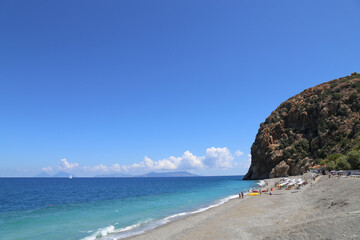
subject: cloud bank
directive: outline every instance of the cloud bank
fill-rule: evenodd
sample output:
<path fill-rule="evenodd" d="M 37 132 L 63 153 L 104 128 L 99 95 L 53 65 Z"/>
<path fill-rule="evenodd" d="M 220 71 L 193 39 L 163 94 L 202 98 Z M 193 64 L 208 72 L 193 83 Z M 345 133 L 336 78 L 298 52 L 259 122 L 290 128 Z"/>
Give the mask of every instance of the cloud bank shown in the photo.
<path fill-rule="evenodd" d="M 59 169 L 63 171 L 68 171 L 73 169 L 79 167 L 79 164 L 77 163 L 69 163 L 66 158 L 64 158 L 60 160 L 59 165 Z"/>
<path fill-rule="evenodd" d="M 41 169 L 44 173 L 45 172 L 49 174 L 53 172 L 53 168 L 50 166 L 48 167 L 44 167 Z"/>
<path fill-rule="evenodd" d="M 233 155 L 228 148 L 224 147 L 223 148 L 217 147 L 206 148 L 205 156 L 197 156 L 189 151 L 185 151 L 181 156 L 177 157 L 173 156 L 155 161 L 146 155 L 142 161 L 128 165 L 121 165 L 117 163 L 109 166 L 102 164 L 91 166 L 81 166 L 77 163 L 68 162 L 65 158 L 61 159 L 59 163 L 59 169 L 63 171 L 78 170 L 85 172 L 103 173 L 106 172 L 127 172 L 150 171 L 163 171 L 186 170 L 216 169 L 229 169 L 235 167 L 243 167 L 245 168 L 249 165 L 251 158 L 250 154 L 245 161 L 238 161 L 234 158 L 239 158 L 244 154 L 239 149 Z M 47 172 L 53 171 L 51 167 L 43 168 Z"/>

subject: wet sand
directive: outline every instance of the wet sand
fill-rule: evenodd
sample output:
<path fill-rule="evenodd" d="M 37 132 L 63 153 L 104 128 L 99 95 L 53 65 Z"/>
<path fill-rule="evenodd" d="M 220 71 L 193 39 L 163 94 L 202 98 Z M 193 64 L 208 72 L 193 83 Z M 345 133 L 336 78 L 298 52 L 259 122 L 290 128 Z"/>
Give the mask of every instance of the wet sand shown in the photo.
<path fill-rule="evenodd" d="M 257 196 L 247 196 L 243 199 L 234 199 L 224 204 L 201 213 L 196 214 L 174 221 L 143 234 L 128 238 L 137 240 L 144 239 L 205 239 L 312 239 L 360 239 L 360 178 L 342 178 L 323 176 L 319 177 L 314 181 L 310 180 L 311 176 L 307 173 L 308 184 L 299 190 L 274 190 L 270 196 L 267 192 Z M 278 179 L 267 180 L 269 185 L 264 188 L 270 188 Z"/>

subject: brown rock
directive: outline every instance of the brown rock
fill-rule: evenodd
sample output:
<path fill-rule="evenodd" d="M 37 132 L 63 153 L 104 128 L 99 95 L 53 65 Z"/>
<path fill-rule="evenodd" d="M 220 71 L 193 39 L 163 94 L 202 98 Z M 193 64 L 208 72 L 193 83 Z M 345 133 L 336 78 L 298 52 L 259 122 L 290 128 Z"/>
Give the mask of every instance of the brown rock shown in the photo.
<path fill-rule="evenodd" d="M 283 161 L 282 161 L 274 167 L 271 171 L 269 176 L 271 177 L 269 178 L 278 177 L 284 177 L 288 176 L 288 173 L 290 166 L 288 165 Z"/>
<path fill-rule="evenodd" d="M 284 102 L 261 124 L 254 143 L 251 148 L 252 162 L 248 172 L 243 179 L 262 179 L 266 178 L 300 174 L 308 170 L 313 164 L 317 163 L 328 155 L 336 152 L 345 153 L 356 147 L 360 147 L 360 74 L 354 74 L 343 78 L 330 81 L 308 89 Z"/>

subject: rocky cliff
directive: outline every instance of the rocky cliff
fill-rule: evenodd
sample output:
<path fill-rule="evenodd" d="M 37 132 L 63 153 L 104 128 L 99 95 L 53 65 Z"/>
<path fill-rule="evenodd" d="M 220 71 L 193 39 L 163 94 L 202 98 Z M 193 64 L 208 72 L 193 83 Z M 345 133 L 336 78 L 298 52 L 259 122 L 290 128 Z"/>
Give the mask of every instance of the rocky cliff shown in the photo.
<path fill-rule="evenodd" d="M 349 76 L 327 82 L 308 89 L 282 103 L 261 125 L 251 149 L 252 161 L 249 170 L 243 179 L 260 179 L 301 174 L 306 171 L 313 165 L 319 163 L 321 159 L 326 158 L 328 154 L 337 153 L 346 153 L 352 149 L 360 147 L 360 74 L 354 73 Z"/>

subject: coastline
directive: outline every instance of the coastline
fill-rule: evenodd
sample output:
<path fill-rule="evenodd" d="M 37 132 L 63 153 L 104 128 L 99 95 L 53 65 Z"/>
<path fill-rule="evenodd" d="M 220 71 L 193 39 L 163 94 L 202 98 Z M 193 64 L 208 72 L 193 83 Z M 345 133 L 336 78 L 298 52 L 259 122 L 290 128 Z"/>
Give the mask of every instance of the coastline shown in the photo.
<path fill-rule="evenodd" d="M 150 178 L 144 182 L 152 181 L 163 188 L 158 189 L 154 189 L 154 193 L 148 196 L 137 198 L 130 198 L 126 199 L 122 202 L 115 200 L 113 205 L 108 209 L 113 212 L 114 219 L 101 225 L 99 224 L 95 227 L 89 228 L 82 232 L 84 235 L 77 239 L 88 240 L 102 239 L 105 240 L 121 239 L 141 234 L 152 230 L 160 226 L 187 216 L 199 213 L 223 204 L 233 198 L 237 198 L 239 191 L 247 192 L 248 190 L 258 186 L 258 181 L 242 181 L 242 176 L 215 176 L 213 177 L 191 178 L 178 179 L 169 178 L 165 185 L 163 179 Z M 156 194 L 163 189 L 167 192 L 170 191 L 161 185 L 172 189 L 170 193 L 162 194 Z"/>
<path fill-rule="evenodd" d="M 201 212 L 182 217 L 135 236 L 128 237 L 123 239 L 139 240 L 144 239 L 358 239 L 360 235 L 360 210 L 359 196 L 360 188 L 360 179 L 329 177 L 325 176 L 319 177 L 314 181 L 310 180 L 312 175 L 306 174 L 302 176 L 289 177 L 294 179 L 300 177 L 310 182 L 299 190 L 274 190 L 270 196 L 268 192 L 257 196 L 247 196 L 243 199 L 236 198 Z M 272 187 L 279 178 L 266 180 L 268 184 L 264 189 Z"/>

